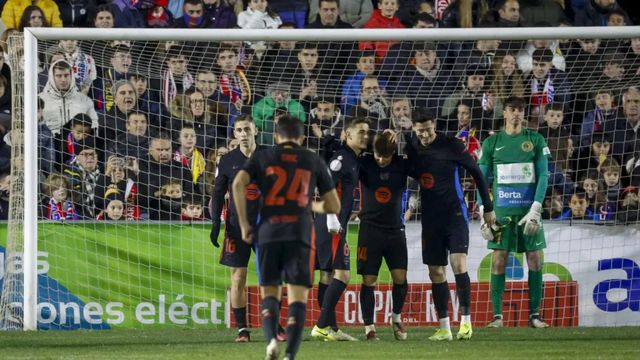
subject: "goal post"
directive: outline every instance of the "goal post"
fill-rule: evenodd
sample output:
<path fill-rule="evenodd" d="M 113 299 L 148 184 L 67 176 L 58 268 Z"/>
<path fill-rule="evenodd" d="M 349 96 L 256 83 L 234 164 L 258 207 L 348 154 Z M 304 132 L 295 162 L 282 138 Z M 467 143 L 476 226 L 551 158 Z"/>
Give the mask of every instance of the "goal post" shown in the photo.
<path fill-rule="evenodd" d="M 14 107 L 13 118 L 15 131 L 17 122 L 23 125 L 24 142 L 19 143 L 13 142 L 12 147 L 24 146 L 24 174 L 16 173 L 12 181 L 23 181 L 23 203 L 13 202 L 23 213 L 22 231 L 23 239 L 14 239 L 23 243 L 15 249 L 21 249 L 22 266 L 12 265 L 5 261 L 5 273 L 0 313 L 0 325 L 7 329 L 8 310 L 15 306 L 7 303 L 8 274 L 23 272 L 23 283 L 17 286 L 13 290 L 22 292 L 22 326 L 24 330 L 36 330 L 38 326 L 38 228 L 43 220 L 40 215 L 41 199 L 38 146 L 38 94 L 40 90 L 38 82 L 39 56 L 45 50 L 40 46 L 48 41 L 66 40 L 93 41 L 183 41 L 208 43 L 226 41 L 247 41 L 272 43 L 278 41 L 321 42 L 372 41 L 443 42 L 488 40 L 514 41 L 574 39 L 607 39 L 622 40 L 640 37 L 640 27 L 628 27 L 585 28 L 577 27 L 547 28 L 521 28 L 427 29 L 364 29 L 344 30 L 312 29 L 262 30 L 228 29 L 193 30 L 189 29 L 84 29 L 62 28 L 28 28 L 24 30 L 23 73 L 17 61 L 12 64 L 13 82 L 18 81 L 23 76 L 22 94 L 13 94 L 24 99 L 19 108 Z M 640 85 L 640 75 L 624 83 L 624 87 Z M 586 68 L 578 73 L 587 76 L 596 69 Z M 341 85 L 337 83 L 333 97 L 339 98 Z M 638 224 L 636 223 L 626 230 L 637 234 Z M 266 69 L 268 73 L 289 71 L 284 69 Z M 138 68 L 146 66 L 156 71 L 157 64 L 139 65 Z M 121 226 L 134 228 L 143 220 Z M 13 231 L 10 223 L 20 219 L 14 219 L 9 222 L 9 232 Z M 199 59 L 201 63 L 214 60 Z M 560 250 L 563 257 L 566 250 Z M 210 257 L 209 261 L 214 262 L 214 258 Z M 586 230 L 585 234 L 594 234 Z M 12 193 L 11 197 L 20 196 Z M 599 81 L 597 76 L 592 80 Z M 265 89 L 268 83 L 264 80 Z M 19 53 L 15 58 L 20 59 Z"/>

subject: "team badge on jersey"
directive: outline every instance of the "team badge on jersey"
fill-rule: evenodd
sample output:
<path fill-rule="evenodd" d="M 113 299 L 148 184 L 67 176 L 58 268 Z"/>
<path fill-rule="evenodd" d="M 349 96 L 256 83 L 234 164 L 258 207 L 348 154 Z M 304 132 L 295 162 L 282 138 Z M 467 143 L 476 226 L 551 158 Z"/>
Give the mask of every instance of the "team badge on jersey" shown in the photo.
<path fill-rule="evenodd" d="M 342 156 L 338 156 L 336 159 L 332 160 L 329 166 L 332 171 L 336 172 L 341 170 L 342 166 L 342 161 L 343 157 Z"/>
<path fill-rule="evenodd" d="M 534 147 L 532 142 L 527 140 L 528 141 L 524 141 L 521 145 L 521 149 L 525 152 L 530 152 L 533 150 L 533 146 Z"/>
<path fill-rule="evenodd" d="M 379 178 L 380 176 L 380 180 L 387 181 L 389 178 L 389 173 L 383 172 L 385 173 L 380 173 Z"/>

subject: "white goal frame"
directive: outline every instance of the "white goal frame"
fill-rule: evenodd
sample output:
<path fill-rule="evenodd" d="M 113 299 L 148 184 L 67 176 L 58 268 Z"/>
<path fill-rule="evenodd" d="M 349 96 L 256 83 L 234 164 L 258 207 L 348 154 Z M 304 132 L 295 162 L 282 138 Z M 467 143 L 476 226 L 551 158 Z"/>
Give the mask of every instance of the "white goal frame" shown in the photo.
<path fill-rule="evenodd" d="M 23 293 L 24 330 L 37 330 L 37 282 L 38 190 L 37 108 L 38 40 L 103 40 L 162 41 L 186 39 L 190 41 L 220 41 L 224 40 L 301 41 L 392 41 L 396 40 L 415 41 L 507 40 L 552 39 L 592 39 L 633 38 L 640 37 L 640 26 L 627 26 L 625 27 L 567 27 L 545 28 L 497 28 L 433 29 L 354 29 L 350 30 L 328 29 L 259 30 L 237 29 L 108 29 L 80 28 L 24 28 L 24 141 L 25 151 L 24 174 L 24 249 L 23 260 L 24 282 Z"/>

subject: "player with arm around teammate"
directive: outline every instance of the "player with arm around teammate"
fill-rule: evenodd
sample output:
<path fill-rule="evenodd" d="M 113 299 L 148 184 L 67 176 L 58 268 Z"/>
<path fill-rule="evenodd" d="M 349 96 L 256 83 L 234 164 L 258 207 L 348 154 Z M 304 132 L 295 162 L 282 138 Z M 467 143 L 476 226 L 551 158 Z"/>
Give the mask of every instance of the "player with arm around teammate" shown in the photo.
<path fill-rule="evenodd" d="M 503 327 L 502 306 L 505 284 L 505 270 L 509 252 L 525 252 L 528 266 L 529 304 L 529 326 L 536 328 L 545 328 L 550 326 L 540 318 L 539 310 L 542 294 L 542 252 L 546 245 L 541 219 L 542 206 L 548 182 L 548 162 L 550 151 L 541 134 L 523 128 L 525 100 L 518 97 L 511 97 L 505 100 L 503 115 L 506 124 L 503 130 L 486 139 L 483 143 L 479 166 L 485 176 L 493 174 L 493 191 L 496 216 L 500 229 L 500 238 L 495 240 L 491 232 L 483 231 L 483 236 L 488 242 L 488 248 L 493 250 L 491 274 L 491 297 L 494 315 L 489 327 Z"/>
<path fill-rule="evenodd" d="M 287 326 L 287 345 L 285 359 L 294 359 L 300 345 L 305 321 L 308 292 L 313 283 L 315 252 L 315 237 L 311 212 L 324 213 L 336 213 L 340 211 L 340 203 L 329 172 L 323 161 L 315 154 L 301 147 L 304 138 L 302 123 L 295 117 L 285 115 L 279 119 L 275 131 L 276 147 L 260 151 L 253 155 L 236 177 L 233 184 L 233 193 L 243 240 L 248 244 L 257 241 L 260 273 L 260 286 L 262 302 L 262 324 L 267 343 L 266 359 L 277 359 L 279 350 L 276 337 L 282 281 L 287 282 L 289 311 Z M 249 220 L 246 208 L 246 189 L 252 181 L 256 182 L 264 198 L 259 224 L 254 228 Z M 320 196 L 320 201 L 312 201 L 316 187 Z"/>
<path fill-rule="evenodd" d="M 456 287 L 462 316 L 457 338 L 463 340 L 470 339 L 472 335 L 470 312 L 471 301 L 470 280 L 467 270 L 467 256 L 469 240 L 468 216 L 459 177 L 460 168 L 464 168 L 474 178 L 485 205 L 484 219 L 491 226 L 496 220 L 486 183 L 480 169 L 459 139 L 435 132 L 436 120 L 435 115 L 423 109 L 416 109 L 412 117 L 413 129 L 417 142 L 407 151 L 411 165 L 410 175 L 420 183 L 420 189 L 422 220 L 422 249 L 423 263 L 428 265 L 429 274 L 432 284 L 433 298 L 441 327 L 429 339 L 435 341 L 445 341 L 453 339 L 450 328 L 448 310 L 449 292 L 446 274 L 447 257 L 450 257 L 452 269 L 455 275 Z"/>
<path fill-rule="evenodd" d="M 360 302 L 367 340 L 377 340 L 374 322 L 374 308 L 375 304 L 374 291 L 383 257 L 389 269 L 393 282 L 392 294 L 393 308 L 390 322 L 396 340 L 406 340 L 407 333 L 402 323 L 401 314 L 408 288 L 406 275 L 408 262 L 406 238 L 404 228 L 402 201 L 407 182 L 409 167 L 407 159 L 396 155 L 396 144 L 393 132 L 384 132 L 376 135 L 373 142 L 373 153 L 364 154 L 360 160 L 359 178 L 361 186 L 361 198 L 360 223 L 358 237 L 357 270 L 362 277 L 362 284 L 360 294 Z"/>

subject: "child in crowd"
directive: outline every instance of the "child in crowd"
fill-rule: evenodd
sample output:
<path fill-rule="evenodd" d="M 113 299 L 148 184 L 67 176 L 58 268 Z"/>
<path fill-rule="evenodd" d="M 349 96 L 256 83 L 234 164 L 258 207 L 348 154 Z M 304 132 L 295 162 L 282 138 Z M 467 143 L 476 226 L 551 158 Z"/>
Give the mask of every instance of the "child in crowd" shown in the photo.
<path fill-rule="evenodd" d="M 182 203 L 181 209 L 180 220 L 185 221 L 200 220 L 204 220 L 204 211 L 202 197 L 197 195 L 192 194 L 186 196 Z"/>
<path fill-rule="evenodd" d="M 70 185 L 67 179 L 63 175 L 54 173 L 49 175 L 45 181 L 44 187 L 45 193 L 50 197 L 47 210 L 47 219 L 52 220 L 77 220 L 77 216 L 73 202 L 69 199 L 70 189 Z"/>
<path fill-rule="evenodd" d="M 614 100 L 613 93 L 607 89 L 600 89 L 594 93 L 594 97 L 595 109 L 587 113 L 582 123 L 580 133 L 581 134 L 580 141 L 580 146 L 587 146 L 593 134 L 597 132 L 608 132 L 614 129 L 616 116 L 616 109 L 614 106 Z"/>
<path fill-rule="evenodd" d="M 201 179 L 201 175 L 205 172 L 205 159 L 203 154 L 196 146 L 196 133 L 193 125 L 188 124 L 184 124 L 180 131 L 179 140 L 180 145 L 176 150 L 173 157 L 174 161 L 181 164 L 189 170 L 192 176 L 191 179 L 195 187 Z"/>
<path fill-rule="evenodd" d="M 176 220 L 180 218 L 183 196 L 183 190 L 181 181 L 177 179 L 169 179 L 161 186 L 160 190 L 156 191 L 154 195 L 158 200 L 159 206 L 157 220 Z"/>
<path fill-rule="evenodd" d="M 125 206 L 123 198 L 119 191 L 115 188 L 111 188 L 105 192 L 105 209 L 97 215 L 97 220 L 123 220 L 125 215 L 124 212 Z"/>
<path fill-rule="evenodd" d="M 584 189 L 587 197 L 588 207 L 594 210 L 599 202 L 599 197 L 601 198 L 603 194 L 599 190 L 599 173 L 595 170 L 591 170 L 584 173 L 579 182 L 578 186 Z"/>

